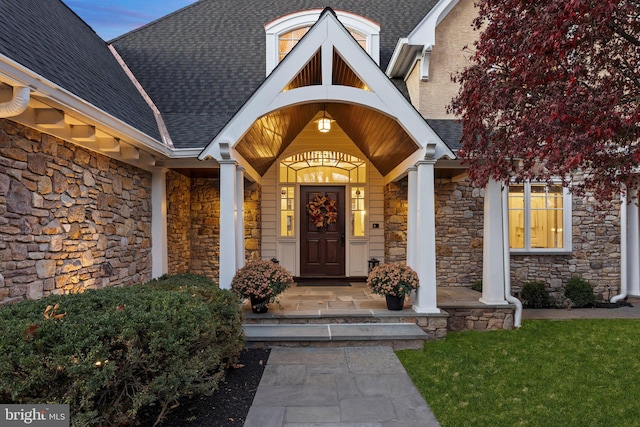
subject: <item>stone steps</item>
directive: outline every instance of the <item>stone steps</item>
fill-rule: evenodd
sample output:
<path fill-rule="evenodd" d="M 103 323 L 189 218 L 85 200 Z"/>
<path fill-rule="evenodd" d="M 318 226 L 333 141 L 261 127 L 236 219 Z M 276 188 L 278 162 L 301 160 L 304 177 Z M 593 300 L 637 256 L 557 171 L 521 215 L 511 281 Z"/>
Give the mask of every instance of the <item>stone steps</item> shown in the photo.
<path fill-rule="evenodd" d="M 419 314 L 410 309 L 395 311 L 383 309 L 365 310 L 316 310 L 291 312 L 272 310 L 264 314 L 245 313 L 244 329 L 248 347 L 298 346 L 333 347 L 351 345 L 389 345 L 396 349 L 413 348 L 422 348 L 423 341 L 440 339 L 446 337 L 448 313 L 444 312 L 436 314 Z"/>
<path fill-rule="evenodd" d="M 424 341 L 431 339 L 428 334 L 420 327 L 414 323 L 352 323 L 296 324 L 277 323 L 273 324 L 244 324 L 247 347 L 302 346 L 325 347 L 384 345 L 390 346 L 396 350 L 407 349 L 422 349 Z"/>

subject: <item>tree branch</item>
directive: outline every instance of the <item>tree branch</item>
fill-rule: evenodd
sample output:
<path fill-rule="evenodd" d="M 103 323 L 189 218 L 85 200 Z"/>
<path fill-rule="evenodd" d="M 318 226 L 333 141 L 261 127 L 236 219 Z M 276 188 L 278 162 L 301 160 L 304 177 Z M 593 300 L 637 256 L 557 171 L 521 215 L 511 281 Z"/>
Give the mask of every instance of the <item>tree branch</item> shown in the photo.
<path fill-rule="evenodd" d="M 610 29 L 616 34 L 635 46 L 640 47 L 640 39 L 634 37 L 633 35 L 629 34 L 620 26 L 609 20 L 606 25 Z"/>

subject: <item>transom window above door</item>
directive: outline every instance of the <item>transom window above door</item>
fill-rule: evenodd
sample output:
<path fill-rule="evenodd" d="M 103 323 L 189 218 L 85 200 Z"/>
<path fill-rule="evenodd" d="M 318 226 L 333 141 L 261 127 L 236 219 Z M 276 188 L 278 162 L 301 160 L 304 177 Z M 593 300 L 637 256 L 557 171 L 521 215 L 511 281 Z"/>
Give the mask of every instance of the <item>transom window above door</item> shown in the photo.
<path fill-rule="evenodd" d="M 344 153 L 332 151 L 311 151 L 298 154 L 286 158 L 280 162 L 280 183 L 366 183 L 366 162 L 360 158 Z"/>

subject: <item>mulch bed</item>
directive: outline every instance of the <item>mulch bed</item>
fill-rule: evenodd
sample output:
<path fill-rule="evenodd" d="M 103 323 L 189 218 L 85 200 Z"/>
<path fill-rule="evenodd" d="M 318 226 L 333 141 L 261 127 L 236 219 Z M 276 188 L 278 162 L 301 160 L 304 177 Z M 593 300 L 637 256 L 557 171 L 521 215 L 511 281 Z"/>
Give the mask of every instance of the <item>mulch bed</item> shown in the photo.
<path fill-rule="evenodd" d="M 269 349 L 244 349 L 239 360 L 241 367 L 231 368 L 227 371 L 225 380 L 219 384 L 218 389 L 210 396 L 202 396 L 189 399 L 180 402 L 179 406 L 169 412 L 166 418 L 158 427 L 214 427 L 243 426 L 252 403 L 265 367 L 269 354 Z M 156 417 L 150 414 L 138 423 L 140 427 L 151 427 L 154 423 Z"/>

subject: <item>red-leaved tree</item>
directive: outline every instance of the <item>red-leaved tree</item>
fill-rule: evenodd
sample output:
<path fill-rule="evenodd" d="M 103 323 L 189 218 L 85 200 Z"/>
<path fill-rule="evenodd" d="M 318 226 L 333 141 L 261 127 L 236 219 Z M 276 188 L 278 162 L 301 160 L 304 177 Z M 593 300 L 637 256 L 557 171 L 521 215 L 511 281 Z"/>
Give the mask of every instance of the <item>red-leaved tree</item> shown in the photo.
<path fill-rule="evenodd" d="M 640 173 L 640 0 L 478 0 L 479 14 L 473 25 L 481 31 L 470 66 L 453 78 L 462 84 L 459 93 L 450 106 L 450 111 L 462 119 L 464 127 L 460 155 L 470 167 L 469 173 L 475 184 L 484 185 L 490 177 L 507 183 L 511 178 L 545 180 L 561 176 L 567 184 L 572 173 L 580 169 L 587 179 L 576 189 L 590 191 L 601 202 L 609 202 L 624 183 L 629 188 L 637 188 L 636 178 Z"/>

